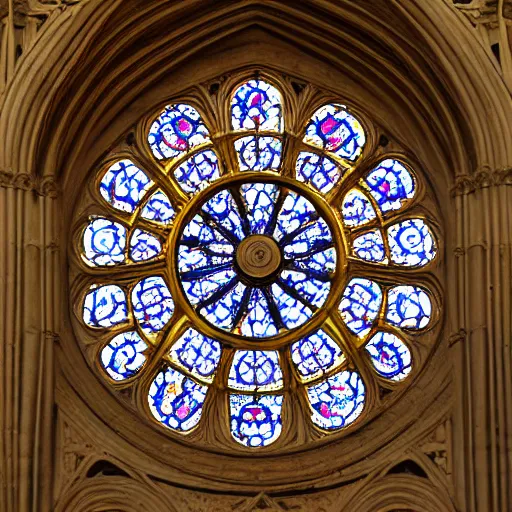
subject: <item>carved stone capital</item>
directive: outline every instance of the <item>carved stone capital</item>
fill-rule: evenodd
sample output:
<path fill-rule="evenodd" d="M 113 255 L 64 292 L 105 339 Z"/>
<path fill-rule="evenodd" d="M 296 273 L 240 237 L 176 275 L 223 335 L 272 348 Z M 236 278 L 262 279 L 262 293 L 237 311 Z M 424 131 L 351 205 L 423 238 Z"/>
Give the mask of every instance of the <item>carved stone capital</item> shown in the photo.
<path fill-rule="evenodd" d="M 508 185 L 512 185 L 512 167 L 505 167 L 493 170 L 489 166 L 484 166 L 473 175 L 465 175 L 457 177 L 454 185 L 452 188 L 452 193 L 454 196 L 465 195 L 469 194 L 477 190 L 494 186 Z"/>
<path fill-rule="evenodd" d="M 9 169 L 4 171 L 0 171 L 0 187 L 5 188 L 10 188 L 27 191 L 33 191 L 39 195 L 54 198 L 56 198 L 58 194 L 58 189 L 56 181 L 51 177 L 36 178 L 30 174 L 26 173 L 15 173 Z"/>

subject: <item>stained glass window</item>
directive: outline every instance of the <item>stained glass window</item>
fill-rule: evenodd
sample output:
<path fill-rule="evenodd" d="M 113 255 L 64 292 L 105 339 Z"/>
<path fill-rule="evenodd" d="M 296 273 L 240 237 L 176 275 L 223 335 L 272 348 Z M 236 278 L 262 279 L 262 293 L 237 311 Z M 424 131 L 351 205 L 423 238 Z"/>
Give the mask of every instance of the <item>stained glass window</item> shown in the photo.
<path fill-rule="evenodd" d="M 375 152 L 367 131 L 372 122 L 341 102 L 315 105 L 307 119 L 289 109 L 299 102 L 286 87 L 281 90 L 278 78 L 257 75 L 236 85 L 222 84 L 213 103 L 190 95 L 148 115 L 143 139 L 136 134 L 133 154 L 120 159 L 107 154 L 93 181 L 97 201 L 80 205 L 74 240 L 78 273 L 77 315 L 89 333 L 88 350 L 96 346 L 97 368 L 112 386 L 133 387 L 155 428 L 164 428 L 173 435 L 184 436 L 203 427 L 219 429 L 210 439 L 230 438 L 233 447 L 240 450 L 274 449 L 291 437 L 282 434 L 302 421 L 301 438 L 315 439 L 358 428 L 382 407 L 374 395 L 382 386 L 392 392 L 408 384 L 422 365 L 416 356 L 419 336 L 427 346 L 438 317 L 439 232 L 435 203 L 425 204 L 422 178 L 404 158 Z M 146 153 L 144 165 L 138 159 Z"/>

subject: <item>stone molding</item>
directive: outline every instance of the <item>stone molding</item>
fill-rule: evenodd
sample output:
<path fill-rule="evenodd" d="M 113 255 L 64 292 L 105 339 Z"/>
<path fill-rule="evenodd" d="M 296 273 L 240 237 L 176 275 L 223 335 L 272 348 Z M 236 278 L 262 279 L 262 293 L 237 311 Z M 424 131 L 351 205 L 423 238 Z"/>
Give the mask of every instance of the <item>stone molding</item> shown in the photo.
<path fill-rule="evenodd" d="M 58 186 L 54 178 L 50 176 L 39 178 L 27 173 L 15 173 L 11 171 L 0 171 L 0 188 L 12 188 L 17 190 L 32 191 L 39 195 L 54 198 L 58 197 Z"/>
<path fill-rule="evenodd" d="M 499 169 L 493 170 L 488 167 L 484 167 L 473 175 L 466 175 L 458 176 L 452 189 L 452 195 L 455 196 L 466 195 L 480 189 L 496 186 L 508 185 L 512 185 L 512 167 L 507 167 Z"/>

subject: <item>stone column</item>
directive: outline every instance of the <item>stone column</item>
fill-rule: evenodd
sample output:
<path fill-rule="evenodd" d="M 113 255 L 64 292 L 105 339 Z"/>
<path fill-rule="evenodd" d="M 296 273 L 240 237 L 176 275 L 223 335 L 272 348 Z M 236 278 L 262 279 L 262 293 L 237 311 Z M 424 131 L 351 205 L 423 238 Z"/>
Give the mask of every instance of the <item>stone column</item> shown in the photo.
<path fill-rule="evenodd" d="M 459 330 L 452 336 L 454 360 L 454 378 L 457 386 L 454 416 L 454 460 L 458 498 L 462 510 L 470 512 L 500 512 L 512 510 L 512 405 L 511 308 L 512 286 L 512 168 L 493 171 L 487 168 L 471 177 L 459 177 L 454 189 L 456 206 L 457 239 L 455 252 L 457 295 L 453 321 Z"/>
<path fill-rule="evenodd" d="M 46 511 L 51 509 L 53 402 L 53 351 L 56 334 L 57 314 L 59 310 L 56 231 L 55 226 L 56 191 L 52 179 L 35 180 L 29 175 L 0 171 L 0 511 L 11 512 Z"/>

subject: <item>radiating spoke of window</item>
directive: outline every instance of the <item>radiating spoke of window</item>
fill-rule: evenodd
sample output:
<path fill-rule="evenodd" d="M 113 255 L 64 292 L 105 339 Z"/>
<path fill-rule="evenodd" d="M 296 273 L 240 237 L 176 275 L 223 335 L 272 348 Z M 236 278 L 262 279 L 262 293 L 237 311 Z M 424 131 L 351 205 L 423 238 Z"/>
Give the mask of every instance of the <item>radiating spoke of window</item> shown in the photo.
<path fill-rule="evenodd" d="M 434 238 L 427 224 L 421 219 L 408 219 L 392 226 L 388 228 L 388 238 L 391 256 L 391 261 L 400 265 L 412 267 L 415 266 L 421 267 L 426 265 L 433 260 L 436 254 L 436 246 Z"/>
<path fill-rule="evenodd" d="M 359 417 L 363 410 L 365 402 L 365 388 L 361 378 L 357 372 L 344 371 L 329 378 L 325 381 L 319 384 L 311 386 L 307 388 L 308 398 L 313 411 L 312 417 L 313 422 L 318 426 L 324 429 L 339 429 L 347 427 Z"/>
<path fill-rule="evenodd" d="M 100 357 L 103 368 L 113 380 L 120 381 L 127 379 L 136 375 L 145 363 L 146 359 L 145 352 L 149 347 L 136 331 L 131 331 L 117 335 L 102 349 Z"/>
<path fill-rule="evenodd" d="M 383 263 L 386 262 L 385 249 L 382 237 L 380 230 L 375 229 L 368 232 L 355 238 L 352 245 L 354 254 L 359 258 L 366 261 Z"/>
<path fill-rule="evenodd" d="M 233 394 L 230 397 L 231 433 L 234 439 L 241 444 L 250 447 L 261 447 L 266 446 L 276 441 L 282 431 L 281 413 L 283 397 L 279 395 L 266 395 L 253 397 L 245 395 Z"/>
<path fill-rule="evenodd" d="M 344 106 L 331 104 L 319 108 L 313 115 L 306 129 L 304 141 L 321 149 L 332 153 L 342 158 L 354 161 L 361 155 L 366 139 L 364 131 L 360 123 L 353 115 L 348 112 Z"/>
<path fill-rule="evenodd" d="M 288 431 L 281 439 L 314 440 L 368 419 L 394 400 L 379 400 L 374 394 L 380 385 L 392 393 L 413 381 L 422 364 L 416 357 L 416 347 L 426 351 L 435 319 L 439 318 L 438 278 L 442 244 L 436 205 L 407 161 L 372 143 L 380 130 L 351 108 L 337 103 L 321 105 L 308 120 L 300 114 L 315 100 L 308 85 L 306 97 L 296 92 L 295 83 L 260 71 L 244 82 L 221 80 L 207 101 L 204 86 L 195 88 L 132 128 L 134 142 L 107 156 L 91 181 L 96 198 L 83 193 L 72 239 L 80 251 L 71 251 L 73 283 L 89 283 L 88 289 L 78 291 L 74 313 L 87 329 L 86 355 L 96 354 L 95 368 L 117 389 L 146 390 L 150 414 L 157 422 L 183 436 L 197 427 L 200 431 L 190 438 L 200 446 L 205 440 L 214 451 L 218 440 L 231 438 L 231 448 L 258 450 L 277 441 L 283 428 L 301 428 L 300 436 Z M 201 431 L 216 419 L 222 422 L 211 435 Z M 212 395 L 200 421 L 209 388 Z M 302 429 L 300 413 L 309 418 Z M 418 346 L 412 339 L 423 336 Z"/>
<path fill-rule="evenodd" d="M 370 192 L 384 213 L 401 209 L 405 202 L 413 197 L 415 193 L 415 183 L 412 176 L 402 163 L 393 159 L 386 159 L 371 171 L 368 174 L 365 178 L 363 184 Z"/>
<path fill-rule="evenodd" d="M 315 333 L 292 344 L 291 349 L 291 356 L 299 374 L 302 382 L 307 382 L 319 377 L 328 371 L 337 368 L 345 361 L 345 357 L 340 348 L 322 329 Z"/>
<path fill-rule="evenodd" d="M 175 215 L 175 211 L 166 194 L 161 191 L 156 191 L 148 200 L 142 210 L 141 215 L 142 218 L 150 221 L 163 224 L 170 224 Z"/>
<path fill-rule="evenodd" d="M 152 276 L 142 280 L 134 286 L 132 293 L 132 302 L 134 315 L 143 331 L 148 334 L 155 333 L 163 329 L 170 319 L 174 310 L 174 304 L 170 293 L 163 279 L 157 276 Z"/>
<path fill-rule="evenodd" d="M 310 152 L 301 152 L 297 160 L 296 167 L 296 176 L 298 180 L 309 184 L 324 194 L 330 191 L 338 182 L 344 174 L 346 170 L 330 159 Z"/>
<path fill-rule="evenodd" d="M 233 389 L 248 391 L 268 391 L 282 388 L 283 384 L 283 377 L 279 361 L 278 353 L 275 351 L 247 351 L 239 350 L 235 354 L 230 370 L 228 384 Z"/>
<path fill-rule="evenodd" d="M 355 278 L 350 281 L 345 289 L 339 308 L 343 321 L 352 332 L 363 338 L 368 334 L 379 312 L 382 301 L 382 292 L 378 284 L 371 280 L 359 278 Z"/>
<path fill-rule="evenodd" d="M 262 80 L 250 80 L 238 88 L 233 95 L 231 102 L 231 119 L 233 130 L 251 130 L 274 131 L 281 132 L 283 128 L 282 105 L 281 95 L 277 89 L 268 83 Z"/>
<path fill-rule="evenodd" d="M 191 149 L 201 144 L 209 141 L 209 133 L 200 116 L 196 109 L 186 104 L 167 105 L 150 127 L 148 138 L 148 142 L 154 156 L 158 159 L 166 159 L 173 158 L 182 154 L 187 153 Z"/>
<path fill-rule="evenodd" d="M 430 321 L 432 306 L 431 301 L 427 293 L 421 288 L 414 286 L 397 286 L 388 290 L 388 305 L 386 315 L 387 321 L 393 325 L 403 328 L 414 329 L 421 329 L 426 327 Z"/>
<path fill-rule="evenodd" d="M 156 419 L 171 430 L 187 432 L 197 425 L 201 417 L 203 405 L 208 387 L 198 383 L 178 371 L 168 367 L 157 374 L 150 387 L 148 399 L 151 412 Z"/>
<path fill-rule="evenodd" d="M 119 286 L 111 285 L 96 287 L 92 287 L 90 291 L 85 298 L 83 309 L 83 318 L 85 323 L 92 327 L 110 327 L 127 321 L 127 310 L 126 297 L 124 292 Z"/>
<path fill-rule="evenodd" d="M 253 136 L 237 139 L 234 144 L 238 156 L 240 171 L 255 171 L 278 170 L 281 160 L 282 144 L 280 139 L 271 137 Z"/>
<path fill-rule="evenodd" d="M 371 361 L 377 373 L 384 378 L 396 381 L 400 381 L 406 378 L 411 371 L 411 354 L 408 348 L 402 340 L 392 333 L 384 332 L 378 332 L 373 336 L 365 347 L 371 359 Z"/>
<path fill-rule="evenodd" d="M 126 229 L 122 224 L 103 218 L 98 218 L 90 221 L 83 233 L 84 259 L 90 266 L 110 266 L 125 262 Z"/>
<path fill-rule="evenodd" d="M 152 182 L 145 173 L 134 164 L 131 160 L 126 159 L 118 161 L 111 165 L 102 178 L 100 184 L 100 192 L 103 199 L 116 209 L 130 213 L 134 212 L 137 207 L 149 188 L 152 186 Z"/>
<path fill-rule="evenodd" d="M 345 224 L 350 227 L 363 225 L 376 218 L 376 213 L 368 198 L 360 191 L 356 189 L 353 189 L 345 196 L 342 207 L 342 211 Z"/>
<path fill-rule="evenodd" d="M 177 365 L 191 373 L 195 377 L 205 382 L 212 383 L 221 355 L 221 346 L 219 342 L 201 334 L 193 328 L 189 328 L 172 347 L 169 354 L 172 361 Z"/>
<path fill-rule="evenodd" d="M 207 187 L 212 182 L 220 177 L 218 159 L 215 153 L 210 150 L 206 150 L 194 155 L 189 158 L 174 171 L 174 175 L 177 181 L 183 190 L 188 193 L 195 193 Z"/>

